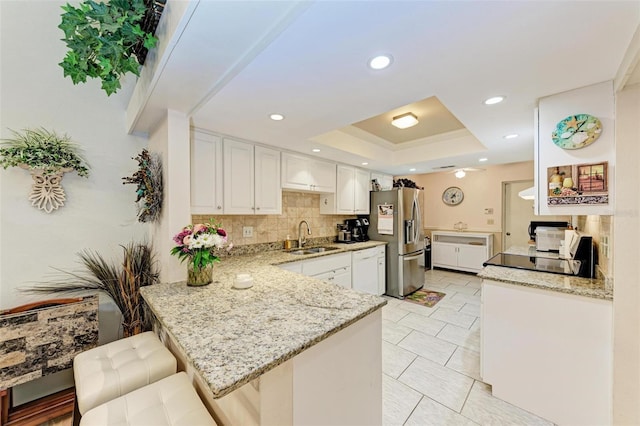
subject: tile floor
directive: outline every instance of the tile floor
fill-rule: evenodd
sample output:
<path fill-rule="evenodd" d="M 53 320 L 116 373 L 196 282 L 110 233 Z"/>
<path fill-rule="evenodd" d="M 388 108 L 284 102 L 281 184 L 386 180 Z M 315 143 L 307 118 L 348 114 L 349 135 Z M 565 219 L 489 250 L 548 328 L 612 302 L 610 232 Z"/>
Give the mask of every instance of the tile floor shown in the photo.
<path fill-rule="evenodd" d="M 435 425 L 439 426 L 460 425 L 552 425 L 554 424 L 492 396 L 490 386 L 480 381 L 480 279 L 473 275 L 440 270 L 425 271 L 426 279 L 425 288 L 446 293 L 445 297 L 432 308 L 392 298 L 383 309 L 383 425 Z"/>

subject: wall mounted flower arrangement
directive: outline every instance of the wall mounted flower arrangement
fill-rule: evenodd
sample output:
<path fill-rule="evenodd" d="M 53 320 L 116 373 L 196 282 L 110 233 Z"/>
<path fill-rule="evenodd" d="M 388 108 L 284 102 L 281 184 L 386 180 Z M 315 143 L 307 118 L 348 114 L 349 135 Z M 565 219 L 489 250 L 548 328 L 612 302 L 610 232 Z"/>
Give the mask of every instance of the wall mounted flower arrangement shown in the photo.
<path fill-rule="evenodd" d="M 137 195 L 136 202 L 138 205 L 138 220 L 141 222 L 154 222 L 158 220 L 160 216 L 162 207 L 163 196 L 162 162 L 159 155 L 155 153 L 150 153 L 145 149 L 133 159 L 138 160 L 139 170 L 130 177 L 123 177 L 123 184 L 137 184 L 136 195 Z"/>
<path fill-rule="evenodd" d="M 89 168 L 86 162 L 79 153 L 79 148 L 67 135 L 59 136 L 54 132 L 42 128 L 38 129 L 25 129 L 22 133 L 11 130 L 14 138 L 4 139 L 0 147 L 0 164 L 5 170 L 9 167 L 20 167 L 30 171 L 34 182 L 29 199 L 35 207 L 49 213 L 64 205 L 66 196 L 61 184 L 64 173 L 76 170 L 79 176 L 88 177 Z"/>

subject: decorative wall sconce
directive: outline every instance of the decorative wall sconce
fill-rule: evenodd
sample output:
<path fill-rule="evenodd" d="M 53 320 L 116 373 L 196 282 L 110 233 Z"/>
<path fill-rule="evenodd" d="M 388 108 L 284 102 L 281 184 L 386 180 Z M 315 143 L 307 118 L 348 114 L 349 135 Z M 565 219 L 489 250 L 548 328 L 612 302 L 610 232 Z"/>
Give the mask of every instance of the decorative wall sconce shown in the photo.
<path fill-rule="evenodd" d="M 32 174 L 33 184 L 29 199 L 34 207 L 49 213 L 64 205 L 67 197 L 61 184 L 64 173 L 74 171 L 84 178 L 88 176 L 88 166 L 83 158 L 79 155 L 77 146 L 67 135 L 59 136 L 54 132 L 41 128 L 36 130 L 26 129 L 21 133 L 12 130 L 14 137 L 10 139 L 4 139 L 0 151 L 0 164 L 3 168 L 18 167 L 28 170 Z"/>

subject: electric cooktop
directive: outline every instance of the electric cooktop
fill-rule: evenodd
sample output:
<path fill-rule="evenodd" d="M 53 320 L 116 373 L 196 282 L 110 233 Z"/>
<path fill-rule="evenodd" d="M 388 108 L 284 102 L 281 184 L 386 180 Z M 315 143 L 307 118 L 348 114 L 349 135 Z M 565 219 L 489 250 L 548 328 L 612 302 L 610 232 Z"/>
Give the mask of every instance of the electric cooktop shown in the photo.
<path fill-rule="evenodd" d="M 574 260 L 547 258 L 500 253 L 483 263 L 483 267 L 489 265 L 528 270 L 566 275 L 577 275 L 579 271 L 580 261 Z"/>

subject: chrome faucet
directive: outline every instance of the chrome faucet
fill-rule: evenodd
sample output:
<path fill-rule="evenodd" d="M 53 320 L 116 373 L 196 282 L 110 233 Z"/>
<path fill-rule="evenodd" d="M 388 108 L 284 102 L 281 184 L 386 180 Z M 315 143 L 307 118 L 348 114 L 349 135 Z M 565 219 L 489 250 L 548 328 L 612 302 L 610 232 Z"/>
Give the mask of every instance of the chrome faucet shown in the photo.
<path fill-rule="evenodd" d="M 301 249 L 306 242 L 306 238 L 302 231 L 302 227 L 304 223 L 307 227 L 307 231 L 308 235 L 312 235 L 311 230 L 307 221 L 306 220 L 302 220 L 299 224 L 298 235 L 298 247 Z"/>

